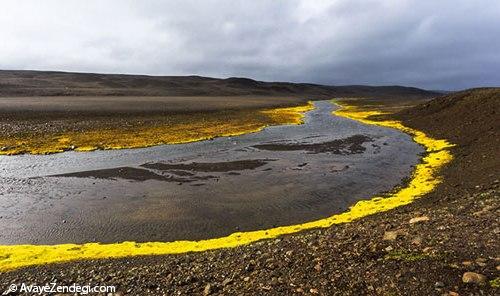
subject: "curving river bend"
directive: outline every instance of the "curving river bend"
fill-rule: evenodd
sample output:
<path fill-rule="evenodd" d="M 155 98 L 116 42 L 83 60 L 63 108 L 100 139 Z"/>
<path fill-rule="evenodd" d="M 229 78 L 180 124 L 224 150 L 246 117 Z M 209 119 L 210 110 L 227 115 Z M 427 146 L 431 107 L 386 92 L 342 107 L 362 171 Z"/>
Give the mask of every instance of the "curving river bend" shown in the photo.
<path fill-rule="evenodd" d="M 212 140 L 175 145 L 166 145 L 141 149 L 97 151 L 88 153 L 72 152 L 44 156 L 36 155 L 0 156 L 0 244 L 45 244 L 97 242 L 194 240 L 222 236 L 238 231 L 262 229 L 314 220 L 342 212 L 359 199 L 367 199 L 374 194 L 391 190 L 409 176 L 424 150 L 407 135 L 397 130 L 364 124 L 332 115 L 333 105 L 327 101 L 315 102 L 316 109 L 306 114 L 305 124 L 268 127 L 261 132 L 235 137 L 223 137 Z"/>

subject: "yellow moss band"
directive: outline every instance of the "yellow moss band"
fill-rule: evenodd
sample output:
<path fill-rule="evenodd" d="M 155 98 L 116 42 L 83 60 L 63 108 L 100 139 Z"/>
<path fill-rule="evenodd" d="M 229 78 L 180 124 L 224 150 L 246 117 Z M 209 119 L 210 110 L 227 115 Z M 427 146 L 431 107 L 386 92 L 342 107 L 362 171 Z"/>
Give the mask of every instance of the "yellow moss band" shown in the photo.
<path fill-rule="evenodd" d="M 445 140 L 434 139 L 419 131 L 406 127 L 397 121 L 371 121 L 368 116 L 381 114 L 375 111 L 365 112 L 349 106 L 345 106 L 333 114 L 360 121 L 364 123 L 393 128 L 403 131 L 411 135 L 415 142 L 424 146 L 428 153 L 416 167 L 411 180 L 408 185 L 387 196 L 376 196 L 369 200 L 359 201 L 346 212 L 323 219 L 296 225 L 284 226 L 263 230 L 244 232 L 237 232 L 225 237 L 196 241 L 152 242 L 141 243 L 131 242 L 114 243 L 110 244 L 90 243 L 80 245 L 76 244 L 44 245 L 24 245 L 0 246 L 0 271 L 6 271 L 27 266 L 74 260 L 112 258 L 146 255 L 160 255 L 184 253 L 235 247 L 266 239 L 275 238 L 282 235 L 296 233 L 300 231 L 317 228 L 325 228 L 337 224 L 344 223 L 373 214 L 390 210 L 410 203 L 414 200 L 433 190 L 440 180 L 437 174 L 438 170 L 452 159 L 451 153 L 445 149 L 453 146 Z"/>
<path fill-rule="evenodd" d="M 70 150 L 85 152 L 99 150 L 141 148 L 165 144 L 177 144 L 205 140 L 223 136 L 234 136 L 261 131 L 265 127 L 273 125 L 294 124 L 301 124 L 303 119 L 303 113 L 314 109 L 313 103 L 309 102 L 303 106 L 257 110 L 248 110 L 180 115 L 159 118 L 159 123 L 155 125 L 141 125 L 107 128 L 100 128 L 81 131 L 66 132 L 59 134 L 29 134 L 8 138 L 0 138 L 0 147 L 5 147 L 0 151 L 0 155 L 33 154 L 47 154 L 58 153 Z"/>

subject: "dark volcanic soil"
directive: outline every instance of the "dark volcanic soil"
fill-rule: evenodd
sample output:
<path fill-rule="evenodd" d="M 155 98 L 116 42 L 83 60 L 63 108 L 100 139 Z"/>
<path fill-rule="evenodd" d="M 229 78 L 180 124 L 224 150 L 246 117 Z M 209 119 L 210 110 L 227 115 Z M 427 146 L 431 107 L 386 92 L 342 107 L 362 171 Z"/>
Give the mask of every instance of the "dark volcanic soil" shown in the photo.
<path fill-rule="evenodd" d="M 458 145 L 453 149 L 455 160 L 441 172 L 445 181 L 432 193 L 412 204 L 387 213 L 382 213 L 348 224 L 338 225 L 325 230 L 316 230 L 237 248 L 195 254 L 79 262 L 27 268 L 0 275 L 2 288 L 14 282 L 33 282 L 42 284 L 56 280 L 60 283 L 103 283 L 117 285 L 120 295 L 204 295 L 212 294 L 235 295 L 417 295 L 499 295 L 500 257 L 500 233 L 498 192 L 500 160 L 498 156 L 500 89 L 480 89 L 453 94 L 395 115 L 407 125 L 424 131 L 435 137 L 449 139 Z"/>
<path fill-rule="evenodd" d="M 464 188 L 473 188 L 477 185 L 487 187 L 489 182 L 500 178 L 499 154 L 500 140 L 499 134 L 500 126 L 500 88 L 486 88 L 465 91 L 423 104 L 409 110 L 397 114 L 396 118 L 404 120 L 410 126 L 427 131 L 436 137 L 448 139 L 459 146 L 454 152 L 457 161 L 445 172 L 449 175 L 447 185 L 455 190 L 464 190 Z"/>
<path fill-rule="evenodd" d="M 265 144 L 252 146 L 261 150 L 278 151 L 305 151 L 309 153 L 321 153 L 344 154 L 350 154 L 363 153 L 366 149 L 362 144 L 373 141 L 371 138 L 364 135 L 356 135 L 343 139 L 339 139 L 331 141 L 319 143 L 305 144 Z"/>
<path fill-rule="evenodd" d="M 262 166 L 273 159 L 249 159 L 247 160 L 230 161 L 222 162 L 212 162 L 204 163 L 196 162 L 185 164 L 156 163 L 149 163 L 140 166 L 148 168 L 165 171 L 180 170 L 184 171 L 207 172 L 227 172 L 231 171 L 252 170 Z"/>
<path fill-rule="evenodd" d="M 157 180 L 161 181 L 174 182 L 184 182 L 184 178 L 178 178 L 170 176 L 164 176 L 145 169 L 130 167 L 118 167 L 120 168 L 115 168 L 96 170 L 54 175 L 52 177 L 73 177 L 86 178 L 90 177 L 100 179 L 122 179 L 136 181 Z"/>
<path fill-rule="evenodd" d="M 196 162 L 185 164 L 157 163 L 149 163 L 141 165 L 140 168 L 130 167 L 122 167 L 106 169 L 86 171 L 72 173 L 53 175 L 53 177 L 73 177 L 86 178 L 90 177 L 100 179 L 123 179 L 135 181 L 157 180 L 161 181 L 181 183 L 218 178 L 217 176 L 203 175 L 205 176 L 196 175 L 195 172 L 226 172 L 248 170 L 252 170 L 262 166 L 273 160 L 271 159 L 266 160 L 262 159 L 251 159 L 247 160 L 220 162 L 210 162 L 202 163 Z M 162 171 L 169 173 L 168 175 L 160 174 L 151 170 Z"/>

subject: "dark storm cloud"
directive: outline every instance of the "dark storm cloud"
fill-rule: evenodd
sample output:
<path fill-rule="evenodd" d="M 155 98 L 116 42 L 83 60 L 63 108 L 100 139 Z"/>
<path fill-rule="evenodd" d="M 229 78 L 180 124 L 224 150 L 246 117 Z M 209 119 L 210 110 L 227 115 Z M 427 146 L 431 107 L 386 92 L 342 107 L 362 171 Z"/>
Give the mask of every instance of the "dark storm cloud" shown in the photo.
<path fill-rule="evenodd" d="M 455 0 L 427 1 L 411 0 L 261 1 L 62 1 L 3 1 L 0 13 L 0 68 L 135 73 L 175 75 L 195 74 L 220 77 L 243 76 L 264 80 L 284 80 L 332 84 L 401 84 L 436 89 L 457 89 L 475 86 L 500 85 L 500 0 Z"/>

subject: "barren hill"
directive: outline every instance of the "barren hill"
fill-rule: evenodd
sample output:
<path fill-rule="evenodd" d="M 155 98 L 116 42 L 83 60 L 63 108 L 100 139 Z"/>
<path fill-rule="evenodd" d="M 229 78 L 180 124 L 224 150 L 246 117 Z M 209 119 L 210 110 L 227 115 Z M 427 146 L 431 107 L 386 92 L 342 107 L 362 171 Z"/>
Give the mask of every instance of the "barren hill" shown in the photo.
<path fill-rule="evenodd" d="M 343 96 L 350 97 L 372 97 L 395 98 L 403 96 L 407 98 L 427 98 L 436 96 L 438 93 L 411 87 L 393 86 L 363 86 L 359 85 L 337 86 L 329 86 L 305 83 L 265 82 L 244 78 L 231 78 L 223 79 L 195 76 L 159 76 L 108 74 L 80 73 L 40 71 L 26 71 L 0 70 L 0 96 L 4 97 L 9 96 L 238 96 L 242 95 L 263 96 L 307 96 L 313 99 L 320 99 Z"/>

